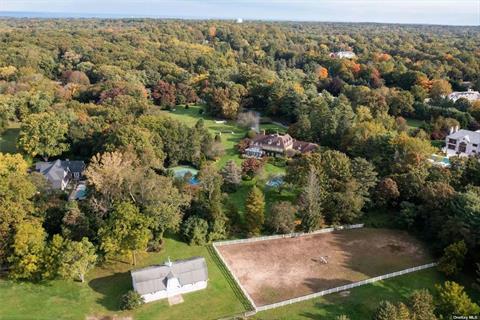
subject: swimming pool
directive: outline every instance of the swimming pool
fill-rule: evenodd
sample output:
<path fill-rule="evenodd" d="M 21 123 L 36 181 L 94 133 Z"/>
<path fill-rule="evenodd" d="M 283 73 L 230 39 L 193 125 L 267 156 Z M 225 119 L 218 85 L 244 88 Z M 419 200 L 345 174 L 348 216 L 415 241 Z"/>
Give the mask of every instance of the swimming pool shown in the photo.
<path fill-rule="evenodd" d="M 186 182 L 190 184 L 191 185 L 196 185 L 200 182 L 197 178 L 198 170 L 192 167 L 188 166 L 176 166 L 169 169 L 173 171 L 175 178 L 180 178 L 180 179 L 184 178 L 185 175 L 190 174 L 191 178 Z"/>
<path fill-rule="evenodd" d="M 266 185 L 270 187 L 277 187 L 281 186 L 284 182 L 284 180 L 283 176 L 276 176 L 278 177 L 274 177 L 267 181 Z"/>

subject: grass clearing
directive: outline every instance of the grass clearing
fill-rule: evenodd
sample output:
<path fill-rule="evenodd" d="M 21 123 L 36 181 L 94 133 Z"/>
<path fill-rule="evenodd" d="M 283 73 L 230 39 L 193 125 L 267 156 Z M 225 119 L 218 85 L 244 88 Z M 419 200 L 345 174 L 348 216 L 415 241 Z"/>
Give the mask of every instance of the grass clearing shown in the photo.
<path fill-rule="evenodd" d="M 241 164 L 242 160 L 238 152 L 236 151 L 235 146 L 240 140 L 244 138 L 248 130 L 239 127 L 235 121 L 227 120 L 223 124 L 223 120 L 214 118 L 200 113 L 203 108 L 204 107 L 196 105 L 194 106 L 189 106 L 188 109 L 183 106 L 177 106 L 173 111 L 160 111 L 163 113 L 177 120 L 182 122 L 191 127 L 193 127 L 199 119 L 203 119 L 206 128 L 210 130 L 212 134 L 221 133 L 221 138 L 225 153 L 221 158 L 217 160 L 217 164 L 218 168 L 222 168 L 229 160 L 234 160 L 237 164 Z M 285 128 L 272 123 L 270 124 L 261 124 L 259 129 L 268 129 L 277 130 L 281 133 L 285 132 Z M 266 164 L 265 169 L 267 173 L 281 173 L 285 171 L 271 164 Z"/>
<path fill-rule="evenodd" d="M 40 283 L 16 282 L 0 278 L 0 295 L 2 299 L 0 306 L 0 316 L 1 320 L 10 319 L 40 319 L 85 319 L 87 315 L 108 316 L 114 315 L 131 316 L 136 319 L 216 319 L 245 311 L 244 298 L 235 289 L 216 259 L 211 253 L 208 247 L 190 246 L 176 239 L 168 238 L 165 242 L 165 249 L 160 253 L 150 253 L 142 255 L 136 268 L 148 265 L 162 263 L 169 257 L 173 260 L 197 256 L 205 256 L 208 266 L 209 280 L 207 289 L 183 295 L 185 302 L 181 304 L 170 307 L 166 301 L 160 301 L 147 304 L 132 312 L 122 312 L 119 308 L 120 297 L 127 291 L 131 289 L 131 280 L 129 272 L 133 267 L 129 263 L 122 261 L 111 262 L 102 267 L 98 267 L 88 274 L 86 284 L 60 280 Z"/>
<path fill-rule="evenodd" d="M 5 153 L 17 153 L 17 147 L 16 145 L 20 131 L 20 124 L 18 123 L 11 123 L 7 129 L 1 134 L 0 139 L 0 152 Z"/>
<path fill-rule="evenodd" d="M 384 229 L 375 229 L 363 228 L 290 238 L 260 241 L 256 242 L 221 246 L 219 250 L 232 271 L 237 277 L 258 306 L 269 304 L 317 292 L 328 289 L 432 262 L 433 259 L 424 245 L 403 231 Z M 321 263 L 321 257 L 326 257 L 328 263 Z"/>

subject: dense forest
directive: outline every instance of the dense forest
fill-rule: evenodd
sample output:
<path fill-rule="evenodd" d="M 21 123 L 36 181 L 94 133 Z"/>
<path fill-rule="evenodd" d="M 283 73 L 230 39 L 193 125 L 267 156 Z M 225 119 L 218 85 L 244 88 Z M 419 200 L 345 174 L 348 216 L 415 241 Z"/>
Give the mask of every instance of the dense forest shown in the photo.
<path fill-rule="evenodd" d="M 380 227 L 388 219 L 390 227 L 405 229 L 426 241 L 440 260 L 439 269 L 453 279 L 462 273 L 475 281 L 480 270 L 480 163 L 477 157 L 452 157 L 450 169 L 433 165 L 428 160 L 441 146 L 452 127 L 480 130 L 480 102 L 463 99 L 452 102 L 446 96 L 453 91 L 480 90 L 480 31 L 479 27 L 414 26 L 370 24 L 252 22 L 237 24 L 224 21 L 94 20 L 31 20 L 0 19 L 0 128 L 2 132 L 14 124 L 21 125 L 17 144 L 20 154 L 0 154 L 0 262 L 10 278 L 28 280 L 83 277 L 90 269 L 114 256 L 129 253 L 135 262 L 136 252 L 161 250 L 165 232 L 178 233 L 191 244 L 203 244 L 233 236 L 315 230 L 325 226 L 367 221 Z M 257 111 L 263 119 L 289 127 L 287 132 L 296 139 L 318 143 L 320 150 L 290 159 L 246 160 L 240 166 L 231 160 L 220 169 L 214 161 L 223 155 L 220 136 L 211 133 L 201 119 L 193 126 L 168 117 L 165 111 L 195 106 L 206 116 L 235 121 L 247 111 Z M 58 159 L 86 160 L 87 200 L 68 202 L 64 194 L 51 189 L 41 175 L 29 169 L 35 161 Z M 285 188 L 291 192 L 290 201 L 279 201 L 266 210 L 262 187 L 254 185 L 246 197 L 243 215 L 230 199 L 244 180 L 260 179 L 265 161 L 280 162 L 285 174 Z M 196 187 L 174 178 L 168 168 L 184 163 L 200 169 Z M 428 319 L 457 312 L 458 304 L 444 304 L 430 313 Z M 462 300 L 462 312 L 479 312 L 479 307 L 456 289 Z M 353 51 L 357 57 L 348 60 L 331 54 L 340 51 Z M 428 302 L 431 297 L 423 291 L 412 298 Z M 451 284 L 447 282 L 441 294 L 448 295 Z M 380 311 L 396 306 L 383 304 Z M 246 138 L 252 138 L 256 132 L 248 132 Z"/>

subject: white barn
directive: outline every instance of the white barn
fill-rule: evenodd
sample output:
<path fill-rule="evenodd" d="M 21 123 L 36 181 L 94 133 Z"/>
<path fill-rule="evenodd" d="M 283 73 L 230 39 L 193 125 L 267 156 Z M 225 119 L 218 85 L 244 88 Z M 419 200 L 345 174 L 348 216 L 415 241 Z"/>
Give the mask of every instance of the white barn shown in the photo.
<path fill-rule="evenodd" d="M 157 265 L 131 271 L 132 281 L 134 290 L 141 295 L 146 303 L 170 297 L 207 288 L 208 274 L 205 258 L 201 257 L 195 257 L 189 259 L 170 262 L 170 260 L 163 265 Z"/>

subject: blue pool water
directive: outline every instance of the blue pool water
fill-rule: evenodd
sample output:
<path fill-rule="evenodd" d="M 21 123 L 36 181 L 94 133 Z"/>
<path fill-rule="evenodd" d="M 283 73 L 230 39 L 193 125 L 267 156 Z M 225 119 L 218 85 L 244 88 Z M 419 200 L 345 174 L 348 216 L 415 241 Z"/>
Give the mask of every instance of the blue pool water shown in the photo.
<path fill-rule="evenodd" d="M 187 181 L 188 184 L 193 185 L 197 185 L 199 184 L 199 180 L 197 178 L 198 170 L 192 167 L 184 166 L 176 166 L 178 167 L 169 168 L 174 172 L 174 176 L 177 178 L 182 178 L 188 173 L 190 173 L 192 177 Z"/>
<path fill-rule="evenodd" d="M 284 182 L 284 181 L 283 177 L 275 177 L 271 179 L 266 183 L 267 186 L 272 187 L 277 187 L 281 186 Z"/>

